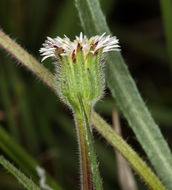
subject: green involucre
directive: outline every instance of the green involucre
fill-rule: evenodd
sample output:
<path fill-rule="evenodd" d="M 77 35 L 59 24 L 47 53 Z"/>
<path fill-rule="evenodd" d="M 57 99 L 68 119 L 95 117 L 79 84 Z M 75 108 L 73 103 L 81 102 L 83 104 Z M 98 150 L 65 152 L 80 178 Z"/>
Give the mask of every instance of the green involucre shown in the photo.
<path fill-rule="evenodd" d="M 57 92 L 59 96 L 64 102 L 75 110 L 79 108 L 78 93 L 81 97 L 83 102 L 86 109 L 91 106 L 92 107 L 96 101 L 102 97 L 104 90 L 104 76 L 103 67 L 101 59 L 102 52 L 101 50 L 95 55 L 91 54 L 91 53 L 86 56 L 87 55 L 84 55 L 82 51 L 77 52 L 75 61 L 73 58 L 69 56 L 63 56 L 61 60 L 61 63 L 57 63 L 56 69 L 55 80 L 55 84 Z"/>

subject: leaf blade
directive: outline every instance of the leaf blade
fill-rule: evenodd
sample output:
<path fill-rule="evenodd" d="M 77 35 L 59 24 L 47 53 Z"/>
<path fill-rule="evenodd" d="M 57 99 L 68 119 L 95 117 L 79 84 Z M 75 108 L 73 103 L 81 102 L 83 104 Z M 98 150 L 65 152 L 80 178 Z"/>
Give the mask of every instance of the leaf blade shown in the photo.
<path fill-rule="evenodd" d="M 27 177 L 19 170 L 15 167 L 8 161 L 2 156 L 0 156 L 0 164 L 10 172 L 24 187 L 29 190 L 41 190 L 32 180 Z"/>
<path fill-rule="evenodd" d="M 15 162 L 21 167 L 23 171 L 29 175 L 36 181 L 38 181 L 39 180 L 38 175 L 36 171 L 36 167 L 39 166 L 39 165 L 36 160 L 29 155 L 20 145 L 16 143 L 14 139 L 10 137 L 10 136 L 0 125 L 0 148 Z M 52 187 L 57 190 L 62 190 L 63 188 L 54 181 L 50 176 L 51 175 L 47 175 L 47 183 Z"/>

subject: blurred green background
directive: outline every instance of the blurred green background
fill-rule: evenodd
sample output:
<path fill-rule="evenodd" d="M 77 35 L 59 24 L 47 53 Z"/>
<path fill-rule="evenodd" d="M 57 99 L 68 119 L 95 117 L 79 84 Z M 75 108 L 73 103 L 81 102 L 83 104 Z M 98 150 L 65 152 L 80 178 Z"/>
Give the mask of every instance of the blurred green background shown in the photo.
<path fill-rule="evenodd" d="M 77 145 L 74 124 L 71 111 L 63 104 L 58 99 L 45 85 L 8 55 L 4 50 L 0 49 L 0 123 L 15 139 L 20 144 L 47 170 L 64 189 L 79 189 L 79 163 Z M 123 55 L 142 95 L 156 121 L 160 125 L 162 132 L 172 148 L 172 66 L 167 49 L 165 33 L 161 11 L 160 2 L 153 0 L 140 1 L 132 0 L 101 0 L 101 6 L 106 17 L 111 30 L 119 39 Z M 14 39 L 39 60 L 41 60 L 39 50 L 47 35 L 53 37 L 67 35 L 72 39 L 82 31 L 76 8 L 73 0 L 0 0 L 0 28 Z M 102 176 L 104 180 L 104 187 L 108 190 L 120 189 L 117 177 L 117 168 L 114 150 L 95 132 L 95 142 Z M 111 97 L 109 90 L 107 88 L 105 97 L 96 106 L 96 111 L 100 113 L 107 121 L 111 123 L 112 110 L 115 109 L 115 102 Z M 141 155 L 143 159 L 147 159 L 125 119 L 121 116 L 121 124 L 124 137 L 131 146 Z M 0 189 L 5 190 L 9 190 L 22 189 L 18 182 L 0 167 Z M 50 59 L 43 64 L 53 72 L 53 66 Z M 136 178 L 139 189 L 146 189 L 144 185 L 136 175 Z M 0 153 L 8 157 L 0 148 Z"/>

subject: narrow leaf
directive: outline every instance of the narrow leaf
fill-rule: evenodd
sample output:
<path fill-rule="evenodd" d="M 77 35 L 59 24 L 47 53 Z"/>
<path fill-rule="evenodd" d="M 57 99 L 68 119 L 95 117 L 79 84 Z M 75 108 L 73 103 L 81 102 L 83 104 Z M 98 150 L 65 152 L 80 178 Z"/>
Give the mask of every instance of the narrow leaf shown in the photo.
<path fill-rule="evenodd" d="M 169 61 L 171 72 L 172 70 L 172 1 L 170 0 L 160 0 L 160 3 L 162 14 L 164 25 L 166 37 L 167 47 L 169 57 Z"/>
<path fill-rule="evenodd" d="M 10 172 L 27 190 L 41 190 L 32 180 L 27 177 L 19 170 L 15 167 L 8 161 L 2 156 L 0 156 L 0 164 Z"/>
<path fill-rule="evenodd" d="M 37 161 L 33 158 L 18 144 L 15 141 L 0 125 L 0 147 L 14 162 L 18 164 L 23 171 L 30 176 L 36 181 L 40 180 L 39 179 L 39 177 L 36 171 L 36 167 L 40 166 L 39 165 Z M 62 190 L 62 189 L 48 174 L 47 177 L 47 183 L 52 187 L 57 190 Z"/>
<path fill-rule="evenodd" d="M 11 109 L 12 105 L 12 102 L 10 96 L 10 90 L 8 88 L 7 80 L 6 80 L 7 78 L 3 69 L 4 68 L 1 68 L 0 73 L 0 92 L 2 103 L 3 106 L 7 116 L 7 121 L 9 130 L 13 137 L 14 137 L 20 141 L 19 129 L 17 125 L 16 119 L 13 112 L 13 109 Z"/>

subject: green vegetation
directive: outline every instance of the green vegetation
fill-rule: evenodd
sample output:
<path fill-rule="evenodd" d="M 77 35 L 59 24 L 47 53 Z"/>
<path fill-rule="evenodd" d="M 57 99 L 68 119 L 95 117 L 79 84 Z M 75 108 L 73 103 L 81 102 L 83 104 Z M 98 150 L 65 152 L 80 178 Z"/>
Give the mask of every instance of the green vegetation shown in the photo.
<path fill-rule="evenodd" d="M 117 164 L 114 152 L 107 143 L 109 143 L 124 156 L 134 170 L 138 174 L 135 178 L 138 188 L 142 190 L 149 188 L 154 189 L 172 189 L 172 156 L 170 151 L 171 139 L 172 112 L 171 67 L 171 27 L 170 23 L 172 7 L 170 1 L 151 2 L 137 3 L 131 0 L 125 2 L 115 1 L 101 1 L 101 7 L 98 0 L 53 1 L 41 0 L 34 1 L 30 0 L 26 1 L 20 0 L 15 3 L 11 0 L 1 0 L 0 5 L 0 25 L 4 32 L 16 39 L 16 43 L 0 31 L 0 44 L 13 58 L 7 56 L 6 52 L 0 49 L 0 153 L 0 164 L 4 167 L 0 168 L 0 189 L 21 189 L 20 185 L 12 176 L 5 173 L 4 168 L 17 178 L 20 183 L 24 185 L 26 189 L 39 189 L 40 178 L 35 168 L 40 165 L 46 169 L 46 184 L 55 190 L 66 189 L 80 189 L 79 180 L 79 161 L 76 153 L 77 147 L 74 123 L 71 112 L 56 96 L 53 73 L 55 69 L 49 58 L 42 66 L 34 57 L 40 60 L 39 50 L 47 35 L 53 37 L 67 35 L 72 39 L 83 29 L 87 35 L 91 36 L 97 34 L 112 33 L 119 38 L 122 51 L 123 59 L 120 53 L 111 53 L 105 58 L 106 78 L 109 89 L 103 99 L 98 103 L 92 116 L 92 123 L 97 131 L 105 138 L 106 142 L 94 132 L 94 142 L 101 175 L 103 180 L 103 189 L 120 189 L 117 173 Z M 102 118 L 103 116 L 110 122 L 113 109 L 118 109 L 122 118 L 121 125 L 125 141 L 116 134 Z M 100 178 L 96 168 L 92 170 L 95 178 L 97 189 L 101 187 Z M 88 140 L 88 145 L 91 155 L 89 159 L 97 167 L 93 148 Z M 82 110 L 83 126 L 87 131 L 89 127 L 83 105 Z M 136 81 L 142 96 L 138 91 L 134 81 L 129 73 L 128 67 Z M 16 64 L 16 60 L 22 65 L 33 73 L 27 71 Z M 166 32 L 159 32 L 164 25 Z M 164 48 L 165 44 L 162 39 L 166 39 L 167 49 Z M 153 167 L 154 174 L 148 166 Z M 28 54 L 22 47 L 26 47 Z M 105 13 L 108 23 L 103 15 Z M 5 13 L 8 7 L 9 13 Z M 129 68 L 124 62 L 125 59 Z M 100 113 L 101 117 L 95 112 Z M 142 177 L 141 181 L 138 176 Z M 44 82 L 44 86 L 40 80 Z"/>

